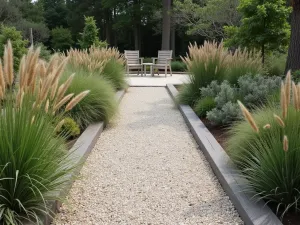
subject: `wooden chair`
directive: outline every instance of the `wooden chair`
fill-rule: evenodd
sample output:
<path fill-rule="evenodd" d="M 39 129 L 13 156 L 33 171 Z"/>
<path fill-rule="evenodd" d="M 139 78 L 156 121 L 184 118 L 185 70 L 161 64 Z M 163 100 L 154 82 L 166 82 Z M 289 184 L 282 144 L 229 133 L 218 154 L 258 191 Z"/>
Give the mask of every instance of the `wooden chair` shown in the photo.
<path fill-rule="evenodd" d="M 167 76 L 168 69 L 169 67 L 171 77 L 172 75 L 171 63 L 172 57 L 172 50 L 160 50 L 162 51 L 158 51 L 158 57 L 156 58 L 152 58 L 153 62 L 153 68 L 158 70 L 158 74 L 159 76 L 159 71 L 160 69 L 164 69 L 165 71 L 165 76 Z M 154 61 L 158 60 L 157 61 L 157 62 Z"/>
<path fill-rule="evenodd" d="M 126 61 L 126 65 L 127 75 L 129 75 L 129 70 L 132 69 L 137 69 L 138 71 L 137 75 L 138 74 L 139 76 L 139 72 L 140 70 L 142 75 L 143 60 L 144 59 L 139 57 L 139 52 L 138 50 L 132 51 L 134 50 L 125 50 L 124 56 L 125 56 Z"/>

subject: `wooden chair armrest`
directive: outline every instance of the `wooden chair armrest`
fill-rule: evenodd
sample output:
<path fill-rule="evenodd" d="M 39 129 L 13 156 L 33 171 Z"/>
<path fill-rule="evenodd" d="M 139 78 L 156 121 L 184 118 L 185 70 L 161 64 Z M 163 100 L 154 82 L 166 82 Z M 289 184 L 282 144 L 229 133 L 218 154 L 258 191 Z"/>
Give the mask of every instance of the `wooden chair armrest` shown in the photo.
<path fill-rule="evenodd" d="M 152 57 L 152 63 L 155 64 L 155 60 L 159 59 L 156 57 Z"/>
<path fill-rule="evenodd" d="M 144 57 L 140 57 L 139 59 L 141 62 L 142 65 L 143 63 Z"/>

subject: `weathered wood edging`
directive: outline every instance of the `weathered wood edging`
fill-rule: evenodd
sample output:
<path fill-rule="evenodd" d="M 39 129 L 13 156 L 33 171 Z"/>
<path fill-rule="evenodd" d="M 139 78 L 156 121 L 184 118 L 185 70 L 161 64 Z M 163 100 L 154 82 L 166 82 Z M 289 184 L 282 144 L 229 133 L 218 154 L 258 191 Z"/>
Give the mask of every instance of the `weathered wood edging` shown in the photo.
<path fill-rule="evenodd" d="M 209 131 L 198 117 L 190 106 L 178 104 L 178 107 L 186 122 L 201 150 L 204 154 L 209 163 L 222 186 L 237 210 L 240 216 L 246 225 L 282 225 L 281 221 L 277 217 L 268 206 L 266 206 L 264 201 L 259 201 L 253 198 L 244 192 L 243 191 L 247 185 L 247 181 L 242 178 L 229 157 L 214 137 Z M 167 89 L 174 101 L 178 93 L 177 89 L 172 84 L 168 84 Z"/>
<path fill-rule="evenodd" d="M 58 193 L 58 198 L 62 199 L 66 197 L 69 191 L 72 186 L 74 181 L 71 177 L 75 176 L 75 177 L 79 175 L 81 167 L 82 167 L 88 156 L 94 147 L 102 132 L 106 124 L 103 122 L 93 124 L 89 125 L 85 130 L 80 136 L 71 149 L 72 153 L 76 158 L 76 161 L 81 163 L 81 166 L 70 176 L 70 180 L 66 187 Z M 59 210 L 62 203 L 59 201 L 54 201 L 49 203 L 51 207 L 50 207 L 53 214 L 52 216 L 48 215 L 44 215 L 42 219 L 44 225 L 50 225 L 52 222 L 55 215 Z M 116 93 L 116 98 L 119 104 L 125 94 L 125 90 L 121 90 Z M 33 225 L 36 223 L 26 223 L 26 225 Z"/>

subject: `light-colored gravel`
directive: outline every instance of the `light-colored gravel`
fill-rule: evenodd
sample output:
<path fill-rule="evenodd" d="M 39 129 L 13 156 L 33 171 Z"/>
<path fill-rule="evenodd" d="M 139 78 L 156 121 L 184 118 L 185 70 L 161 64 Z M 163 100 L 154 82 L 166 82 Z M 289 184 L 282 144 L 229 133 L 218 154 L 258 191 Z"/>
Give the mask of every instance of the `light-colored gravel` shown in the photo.
<path fill-rule="evenodd" d="M 203 154 L 199 152 L 198 147 L 190 133 L 180 113 L 175 107 L 165 88 L 130 88 L 121 103 L 119 119 L 112 125 L 105 130 L 85 164 L 81 172 L 81 179 L 75 182 L 66 203 L 62 207 L 61 213 L 57 216 L 55 224 L 84 225 L 94 224 L 99 225 L 136 225 L 140 224 L 153 225 L 195 225 L 199 224 L 208 225 L 226 224 L 230 225 L 243 224 L 232 204 L 219 184 Z"/>

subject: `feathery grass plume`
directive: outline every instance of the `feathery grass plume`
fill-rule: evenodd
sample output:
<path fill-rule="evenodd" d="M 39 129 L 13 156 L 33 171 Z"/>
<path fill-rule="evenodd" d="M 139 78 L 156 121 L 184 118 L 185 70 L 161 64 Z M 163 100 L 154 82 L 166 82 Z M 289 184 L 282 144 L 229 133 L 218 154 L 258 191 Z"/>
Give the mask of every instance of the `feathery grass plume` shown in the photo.
<path fill-rule="evenodd" d="M 297 87 L 295 83 L 296 82 L 292 82 L 293 97 L 293 102 L 295 109 L 299 110 L 299 106 L 298 91 Z"/>
<path fill-rule="evenodd" d="M 6 85 L 3 72 L 3 68 L 1 60 L 0 61 L 0 87 L 1 87 L 4 94 L 5 90 Z"/>
<path fill-rule="evenodd" d="M 68 60 L 68 58 L 65 58 L 62 62 L 57 68 L 54 73 L 53 76 L 52 84 L 51 84 L 52 86 L 61 75 L 64 70 Z"/>
<path fill-rule="evenodd" d="M 55 130 L 56 132 L 60 130 L 63 125 L 65 121 L 64 119 L 60 121 L 55 128 Z"/>
<path fill-rule="evenodd" d="M 70 94 L 66 96 L 55 105 L 53 109 L 53 113 L 54 113 L 59 109 L 66 103 L 74 96 L 73 92 L 72 94 Z"/>
<path fill-rule="evenodd" d="M 257 133 L 259 133 L 259 128 L 256 123 L 250 112 L 248 110 L 240 101 L 237 101 L 245 118 L 249 123 L 254 131 Z"/>
<path fill-rule="evenodd" d="M 289 148 L 288 139 L 287 135 L 284 135 L 283 142 L 283 149 L 286 153 L 287 152 Z"/>
<path fill-rule="evenodd" d="M 75 68 L 80 69 L 83 67 L 87 69 L 87 70 L 91 72 L 95 71 L 102 72 L 103 69 L 106 63 L 111 60 L 116 60 L 119 64 L 124 65 L 125 60 L 124 55 L 123 55 L 115 48 L 98 48 L 93 46 L 88 49 L 84 50 L 70 49 L 67 53 L 68 58 L 69 56 L 69 64 L 73 66 Z"/>
<path fill-rule="evenodd" d="M 58 54 L 54 54 L 51 58 L 47 68 L 46 74 L 51 74 L 56 66 L 57 66 L 58 60 L 58 56 L 59 58 Z"/>
<path fill-rule="evenodd" d="M 286 76 L 285 85 L 285 89 L 286 103 L 286 107 L 288 107 L 289 103 L 290 105 L 291 93 L 291 71 L 289 70 Z"/>
<path fill-rule="evenodd" d="M 76 105 L 88 94 L 89 94 L 90 91 L 88 90 L 86 91 L 84 91 L 79 94 L 70 101 L 67 105 L 65 109 L 65 111 L 69 111 L 70 110 Z"/>
<path fill-rule="evenodd" d="M 46 71 L 47 73 L 45 63 L 46 62 L 40 61 L 39 66 L 39 75 L 41 78 L 45 78 L 46 76 Z"/>
<path fill-rule="evenodd" d="M 284 128 L 285 127 L 285 123 L 284 122 L 280 117 L 281 116 L 279 116 L 275 114 L 273 115 L 275 119 L 282 128 Z"/>
<path fill-rule="evenodd" d="M 58 85 L 58 80 L 56 81 L 55 82 L 52 86 L 51 90 L 50 99 L 53 100 L 56 94 L 57 89 Z"/>
<path fill-rule="evenodd" d="M 267 124 L 263 126 L 263 129 L 270 129 L 271 127 L 271 125 L 269 124 Z"/>
<path fill-rule="evenodd" d="M 49 103 L 50 105 L 49 99 L 47 99 L 45 107 L 45 112 L 48 113 L 49 109 Z"/>
<path fill-rule="evenodd" d="M 233 54 L 229 54 L 227 58 L 226 59 L 228 65 L 226 79 L 232 84 L 236 84 L 238 80 L 239 77 L 244 75 L 247 74 L 257 75 L 258 74 L 264 74 L 264 68 L 263 68 L 261 52 L 259 51 L 254 51 L 256 50 L 251 51 L 246 48 L 243 49 L 239 48 L 235 50 Z"/>
<path fill-rule="evenodd" d="M 4 56 L 4 64 L 7 81 L 8 85 L 12 86 L 14 79 L 13 61 L 13 51 L 11 43 L 10 39 L 5 47 Z"/>
<path fill-rule="evenodd" d="M 58 92 L 56 101 L 60 101 L 62 99 L 66 92 L 72 82 L 74 78 L 75 74 L 72 74 L 62 85 L 61 84 L 62 88 L 60 92 Z"/>
<path fill-rule="evenodd" d="M 282 81 L 281 86 L 281 99 L 280 99 L 282 111 L 282 115 L 284 119 L 285 119 L 287 115 L 288 105 L 287 99 L 286 96 L 286 86 Z"/>

